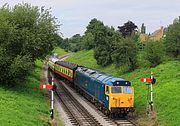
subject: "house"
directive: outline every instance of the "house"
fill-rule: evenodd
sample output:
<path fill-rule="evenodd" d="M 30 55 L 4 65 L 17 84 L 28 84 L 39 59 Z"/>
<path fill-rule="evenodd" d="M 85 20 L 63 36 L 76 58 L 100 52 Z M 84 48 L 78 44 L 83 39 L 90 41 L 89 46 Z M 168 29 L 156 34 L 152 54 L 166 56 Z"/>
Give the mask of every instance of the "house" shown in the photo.
<path fill-rule="evenodd" d="M 162 25 L 161 28 L 155 31 L 151 34 L 147 35 L 149 34 L 141 33 L 140 36 L 140 41 L 143 43 L 149 40 L 158 41 L 162 40 L 160 39 L 164 37 L 164 29 Z"/>
<path fill-rule="evenodd" d="M 164 29 L 162 25 L 161 28 L 152 33 L 149 37 L 149 39 L 155 41 L 159 41 L 164 35 Z"/>

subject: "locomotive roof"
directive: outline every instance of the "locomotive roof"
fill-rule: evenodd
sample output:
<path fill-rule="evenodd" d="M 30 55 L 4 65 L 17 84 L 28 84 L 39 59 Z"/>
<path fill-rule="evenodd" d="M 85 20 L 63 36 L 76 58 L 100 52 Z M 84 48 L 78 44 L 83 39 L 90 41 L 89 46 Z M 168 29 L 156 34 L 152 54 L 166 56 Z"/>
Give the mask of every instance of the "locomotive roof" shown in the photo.
<path fill-rule="evenodd" d="M 109 75 L 105 73 L 101 72 L 91 69 L 84 67 L 78 67 L 77 71 L 79 71 L 85 75 L 91 77 L 96 80 L 103 83 L 104 84 L 106 84 L 112 86 L 131 86 L 131 83 L 128 81 L 121 78 L 119 78 Z"/>
<path fill-rule="evenodd" d="M 63 61 L 58 61 L 55 63 L 68 68 L 75 70 L 73 69 L 77 68 L 78 65 L 76 64 Z"/>

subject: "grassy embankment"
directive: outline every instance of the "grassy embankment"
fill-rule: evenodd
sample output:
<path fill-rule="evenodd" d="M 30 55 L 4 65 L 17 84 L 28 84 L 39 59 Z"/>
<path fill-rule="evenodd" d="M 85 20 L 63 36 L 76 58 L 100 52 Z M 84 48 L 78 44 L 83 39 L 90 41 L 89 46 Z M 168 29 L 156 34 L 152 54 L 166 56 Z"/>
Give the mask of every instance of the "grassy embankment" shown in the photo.
<path fill-rule="evenodd" d="M 40 76 L 42 72 L 42 62 L 40 61 L 36 61 L 36 67 L 34 72 L 28 77 L 27 81 L 17 85 L 13 87 L 0 87 L 0 126 L 40 126 L 47 125 L 49 116 L 49 109 L 47 101 L 45 94 L 42 90 L 39 89 L 40 80 Z"/>
<path fill-rule="evenodd" d="M 39 89 L 39 85 L 41 81 L 42 67 L 43 63 L 41 61 L 37 60 L 35 64 L 36 64 L 36 66 L 34 72 L 28 77 L 27 81 L 17 85 L 13 87 L 1 86 L 0 89 L 0 126 L 39 126 L 48 125 L 49 115 L 49 105 L 48 100 L 44 91 L 45 90 Z M 61 55 L 67 54 L 67 52 L 66 52 L 61 49 L 57 48 L 53 51 Z M 63 126 L 62 122 L 58 119 L 57 120 L 58 125 Z M 57 117 L 57 112 L 56 115 Z"/>
<path fill-rule="evenodd" d="M 62 56 L 68 54 L 68 52 L 66 52 L 62 49 L 58 47 L 54 49 L 53 52 L 53 53 L 57 53 L 59 55 L 57 56 Z"/>
<path fill-rule="evenodd" d="M 162 64 L 161 64 L 154 68 L 144 68 L 136 69 L 135 71 L 128 73 L 120 75 L 120 70 L 113 65 L 104 68 L 97 65 L 95 60 L 93 57 L 93 52 L 92 50 L 90 51 L 81 51 L 75 54 L 67 60 L 70 62 L 77 63 L 77 64 L 100 70 L 115 76 L 123 78 L 128 80 L 131 81 L 135 89 L 135 107 L 136 111 L 135 114 L 137 117 L 139 125 L 146 126 L 154 125 L 167 126 L 178 126 L 180 123 L 180 109 L 179 104 L 180 106 L 180 99 L 179 101 L 180 95 L 179 85 L 180 83 L 180 62 L 178 61 L 168 61 Z M 139 79 L 143 77 L 149 77 L 151 71 L 153 72 L 156 79 L 157 79 L 157 83 L 153 85 L 154 93 L 154 97 L 155 113 L 153 117 L 149 117 L 144 113 L 146 113 L 147 87 L 145 84 L 140 82 Z"/>

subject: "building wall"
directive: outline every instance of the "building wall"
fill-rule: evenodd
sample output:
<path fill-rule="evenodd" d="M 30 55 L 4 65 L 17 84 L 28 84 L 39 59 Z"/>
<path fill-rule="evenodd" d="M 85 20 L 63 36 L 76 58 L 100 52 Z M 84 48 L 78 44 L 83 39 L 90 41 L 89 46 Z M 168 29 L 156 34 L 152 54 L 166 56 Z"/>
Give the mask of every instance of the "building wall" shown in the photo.
<path fill-rule="evenodd" d="M 156 31 L 151 35 L 150 34 L 150 39 L 156 41 L 158 41 L 163 37 L 164 33 L 164 28 L 162 26 L 160 29 Z"/>
<path fill-rule="evenodd" d="M 162 25 L 161 28 L 158 30 L 157 30 L 150 35 L 144 34 L 140 34 L 140 40 L 143 44 L 145 41 L 151 40 L 156 41 L 160 41 L 161 39 L 162 37 L 163 39 L 164 33 L 164 29 Z"/>

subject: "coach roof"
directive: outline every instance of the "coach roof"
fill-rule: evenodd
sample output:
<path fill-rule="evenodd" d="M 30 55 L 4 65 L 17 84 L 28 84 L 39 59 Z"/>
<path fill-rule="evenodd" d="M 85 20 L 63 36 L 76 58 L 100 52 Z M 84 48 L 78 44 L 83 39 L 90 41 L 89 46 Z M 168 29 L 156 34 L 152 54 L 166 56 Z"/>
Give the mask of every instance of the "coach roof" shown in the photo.
<path fill-rule="evenodd" d="M 58 61 L 55 63 L 65 67 L 69 68 L 74 70 L 75 69 L 79 66 L 76 64 L 63 61 Z"/>

